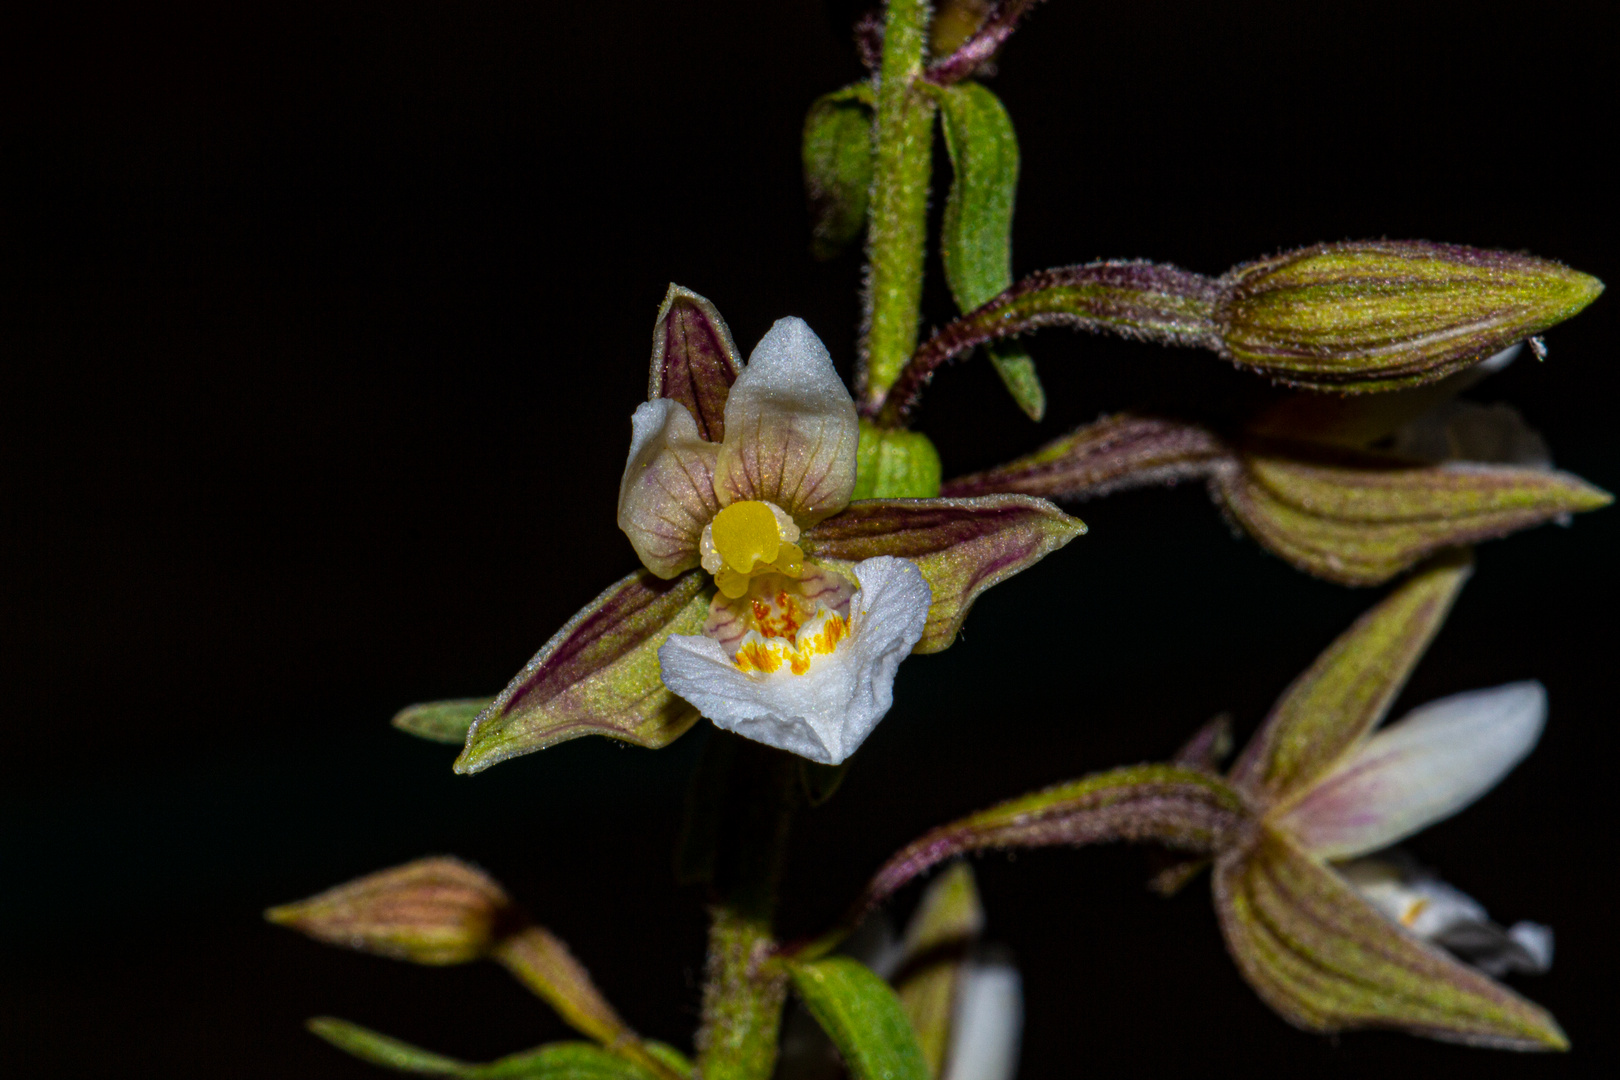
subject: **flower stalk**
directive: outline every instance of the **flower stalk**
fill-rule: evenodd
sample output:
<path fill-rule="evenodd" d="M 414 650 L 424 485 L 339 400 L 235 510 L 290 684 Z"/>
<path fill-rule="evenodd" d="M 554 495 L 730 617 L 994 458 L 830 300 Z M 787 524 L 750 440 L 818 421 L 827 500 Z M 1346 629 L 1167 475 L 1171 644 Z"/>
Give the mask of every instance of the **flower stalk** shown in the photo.
<path fill-rule="evenodd" d="M 857 391 L 863 404 L 880 402 L 911 356 L 917 343 L 926 241 L 933 124 L 936 106 L 934 99 L 914 86 L 923 73 L 931 11 L 929 0 L 894 0 L 887 9 L 873 129 L 874 169 L 868 228 L 864 323 Z"/>
<path fill-rule="evenodd" d="M 766 965 L 775 945 L 772 926 L 793 811 L 799 798 L 798 761 L 788 754 L 738 739 L 726 796 L 713 876 L 719 900 L 712 908 L 700 1031 L 697 1036 L 697 1075 L 704 1080 L 767 1080 L 775 1068 L 782 1014 L 787 995 L 787 972 L 779 965 Z"/>

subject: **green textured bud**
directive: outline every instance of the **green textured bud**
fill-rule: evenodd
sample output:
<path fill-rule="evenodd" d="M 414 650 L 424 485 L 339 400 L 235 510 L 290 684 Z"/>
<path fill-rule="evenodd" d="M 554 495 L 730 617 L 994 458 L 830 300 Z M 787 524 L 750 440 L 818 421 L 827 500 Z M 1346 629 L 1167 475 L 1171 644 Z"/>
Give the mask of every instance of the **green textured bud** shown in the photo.
<path fill-rule="evenodd" d="M 1603 292 L 1602 282 L 1555 262 L 1526 255 L 1417 241 L 1373 241 L 1318 245 L 1237 267 L 1218 282 L 1222 295 L 1214 314 L 1223 351 L 1234 361 L 1294 385 L 1359 392 L 1384 390 L 1430 381 L 1466 367 L 1575 315 Z"/>
<path fill-rule="evenodd" d="M 467 962 L 485 957 L 516 920 L 510 901 L 500 886 L 480 871 L 454 858 L 437 857 L 420 860 L 363 877 L 300 902 L 269 909 L 264 915 L 269 921 L 292 928 L 323 942 L 422 964 L 441 965 Z"/>
<path fill-rule="evenodd" d="M 941 462 L 936 449 L 926 435 L 918 432 L 882 428 L 862 420 L 857 455 L 857 476 L 852 498 L 857 499 L 888 498 L 933 498 L 939 496 L 942 473 Z"/>

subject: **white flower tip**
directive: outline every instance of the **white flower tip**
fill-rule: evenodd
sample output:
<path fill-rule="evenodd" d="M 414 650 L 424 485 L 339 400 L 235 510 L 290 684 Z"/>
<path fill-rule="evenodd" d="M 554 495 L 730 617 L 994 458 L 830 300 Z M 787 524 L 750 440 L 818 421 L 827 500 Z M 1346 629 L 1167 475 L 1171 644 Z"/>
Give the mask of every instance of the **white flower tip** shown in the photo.
<path fill-rule="evenodd" d="M 1353 751 L 1294 805 L 1283 811 L 1280 820 L 1308 850 L 1326 858 L 1341 859 L 1381 849 L 1463 809 L 1492 788 L 1535 747 L 1543 729 L 1547 711 L 1546 691 L 1539 682 L 1528 681 L 1451 696 L 1425 705 L 1378 732 Z"/>
<path fill-rule="evenodd" d="M 1523 949 L 1533 966 L 1524 969 L 1531 973 L 1543 973 L 1550 970 L 1554 955 L 1554 935 L 1552 929 L 1545 925 L 1521 920 L 1507 930 L 1508 938 Z"/>
<path fill-rule="evenodd" d="M 965 966 L 954 1010 L 950 1044 L 941 1080 L 1012 1080 L 1017 1070 L 1023 1022 L 1023 1000 L 1020 974 L 1011 963 L 1003 960 L 971 961 Z"/>

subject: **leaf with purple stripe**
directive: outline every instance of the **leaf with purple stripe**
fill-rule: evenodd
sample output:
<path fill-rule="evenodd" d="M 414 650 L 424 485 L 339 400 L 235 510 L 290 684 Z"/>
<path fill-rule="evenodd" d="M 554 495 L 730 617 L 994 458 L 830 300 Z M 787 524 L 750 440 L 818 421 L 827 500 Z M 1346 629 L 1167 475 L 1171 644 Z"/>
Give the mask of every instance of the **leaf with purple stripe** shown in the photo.
<path fill-rule="evenodd" d="M 470 774 L 512 757 L 542 749 L 581 735 L 602 735 L 654 749 L 668 744 L 688 730 L 698 717 L 697 712 L 662 685 L 657 650 L 671 634 L 700 634 L 709 607 L 708 576 L 695 570 L 667 582 L 642 569 L 616 582 L 572 618 L 539 652 L 472 725 L 455 771 Z"/>
<path fill-rule="evenodd" d="M 801 542 L 807 554 L 826 564 L 847 566 L 882 554 L 915 561 L 932 590 L 932 602 L 924 632 L 913 652 L 928 653 L 946 649 L 954 640 L 973 602 L 984 590 L 1024 570 L 1086 531 L 1086 526 L 1045 500 L 1016 495 L 998 495 L 972 499 L 903 499 L 859 501 L 804 533 Z"/>

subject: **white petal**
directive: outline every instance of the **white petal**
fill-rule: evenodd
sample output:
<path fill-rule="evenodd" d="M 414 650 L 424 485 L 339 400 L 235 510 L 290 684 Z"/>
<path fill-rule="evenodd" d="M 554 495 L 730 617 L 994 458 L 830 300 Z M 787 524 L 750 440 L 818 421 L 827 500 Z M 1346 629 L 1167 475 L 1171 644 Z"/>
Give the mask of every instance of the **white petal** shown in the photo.
<path fill-rule="evenodd" d="M 1017 1070 L 1023 1019 L 1023 998 L 1019 973 L 1010 963 L 999 961 L 976 962 L 965 964 L 954 1010 L 950 1046 L 941 1080 L 1012 1080 Z"/>
<path fill-rule="evenodd" d="M 794 675 L 785 667 L 773 673 L 743 672 L 718 641 L 703 635 L 672 635 L 659 650 L 663 682 L 723 729 L 819 762 L 838 765 L 854 752 L 891 707 L 895 669 L 920 639 L 931 600 L 931 591 L 915 565 L 906 560 L 887 556 L 863 561 L 853 569 L 860 589 L 850 600 L 850 634 L 831 655 L 818 657 L 804 675 Z"/>
<path fill-rule="evenodd" d="M 660 398 L 640 405 L 632 417 L 632 443 L 619 493 L 618 522 L 646 567 L 663 578 L 671 578 L 698 565 L 698 545 L 703 530 L 720 508 L 714 494 L 713 475 L 718 446 L 701 440 L 694 419 L 684 406 L 670 399 Z"/>
<path fill-rule="evenodd" d="M 1546 717 L 1546 692 L 1538 682 L 1522 682 L 1453 696 L 1425 705 L 1368 738 L 1298 801 L 1282 811 L 1277 820 L 1312 853 L 1331 859 L 1348 858 L 1387 846 L 1461 810 L 1494 786 L 1536 745 Z"/>
<path fill-rule="evenodd" d="M 848 505 L 854 485 L 859 428 L 853 401 L 833 366 L 830 354 L 815 333 L 799 318 L 778 319 L 756 348 L 731 390 L 725 406 L 725 438 L 719 454 L 715 489 L 722 506 L 741 500 L 767 500 L 788 511 L 802 527 L 812 524 Z"/>
<path fill-rule="evenodd" d="M 1525 969 L 1533 973 L 1543 973 L 1550 969 L 1554 955 L 1554 935 L 1551 928 L 1542 924 L 1520 920 L 1507 930 L 1509 939 L 1522 948 L 1530 959 L 1530 967 Z"/>

